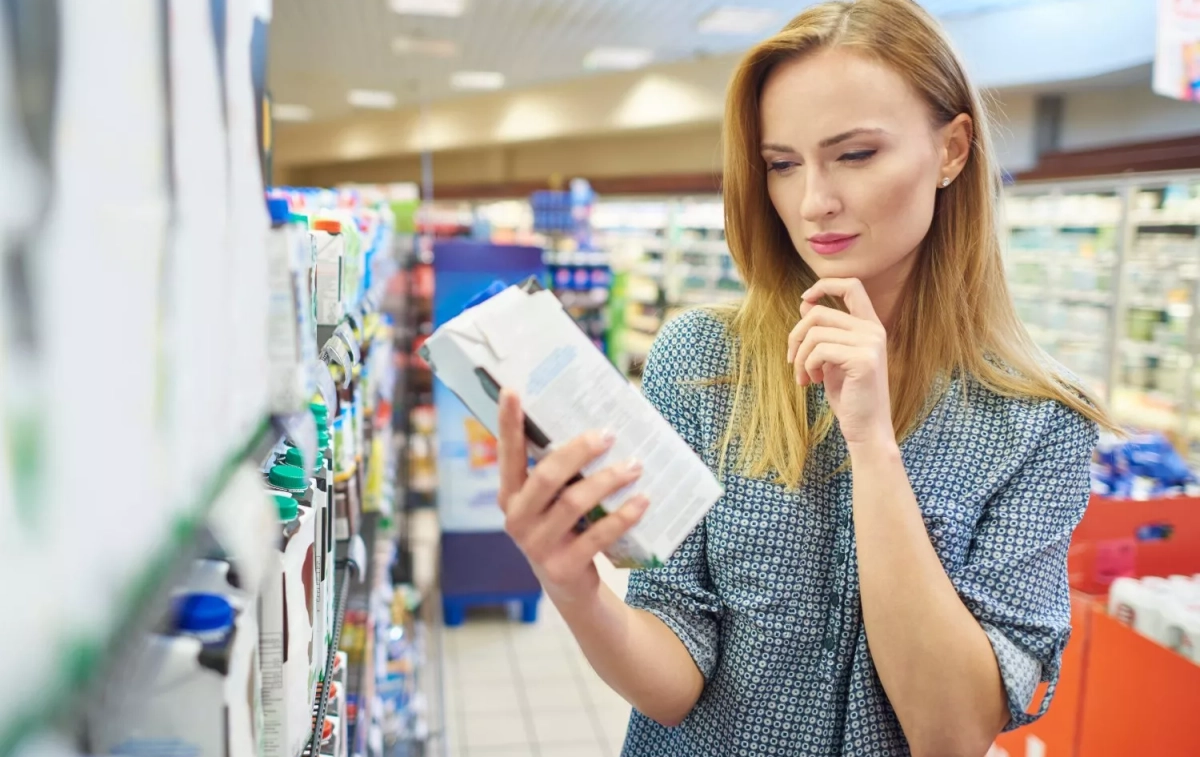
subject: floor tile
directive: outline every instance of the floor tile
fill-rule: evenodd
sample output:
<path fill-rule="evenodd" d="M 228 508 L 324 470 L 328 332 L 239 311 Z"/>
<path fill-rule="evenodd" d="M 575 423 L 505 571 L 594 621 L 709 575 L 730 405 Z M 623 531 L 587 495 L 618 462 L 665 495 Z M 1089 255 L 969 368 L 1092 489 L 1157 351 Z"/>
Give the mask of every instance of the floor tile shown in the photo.
<path fill-rule="evenodd" d="M 541 757 L 610 757 L 599 743 L 591 744 L 566 745 L 560 744 L 539 744 Z"/>
<path fill-rule="evenodd" d="M 531 711 L 535 714 L 543 712 L 554 712 L 577 711 L 586 713 L 588 705 L 578 681 L 572 680 L 554 681 L 530 682 L 524 687 L 525 695 Z"/>
<path fill-rule="evenodd" d="M 482 714 L 505 713 L 520 713 L 522 708 L 522 698 L 518 687 L 505 683 L 499 684 L 469 686 L 460 692 L 458 704 L 464 716 L 473 716 Z"/>
<path fill-rule="evenodd" d="M 471 716 L 466 719 L 464 744 L 468 753 L 473 756 L 479 749 L 502 747 L 519 747 L 533 743 L 532 735 L 526 725 L 524 718 L 519 713 Z"/>
<path fill-rule="evenodd" d="M 536 749 L 531 743 L 519 746 L 493 748 L 475 749 L 471 750 L 469 755 L 465 755 L 465 757 L 530 757 L 536 753 L 543 757 L 547 757 L 547 753 L 541 749 Z"/>
<path fill-rule="evenodd" d="M 628 727 L 630 710 L 626 709 L 613 709 L 597 711 L 597 716 L 605 739 L 612 749 L 618 749 L 624 742 Z"/>
<path fill-rule="evenodd" d="M 455 684 L 461 687 L 492 683 L 517 683 L 515 674 L 517 669 L 515 663 L 507 653 L 502 656 L 458 660 L 455 678 Z"/>
<path fill-rule="evenodd" d="M 585 691 L 589 704 L 598 711 L 619 710 L 623 709 L 628 712 L 629 706 L 622 696 L 597 679 L 598 683 L 586 686 Z"/>
<path fill-rule="evenodd" d="M 551 681 L 578 681 L 577 663 L 571 658 L 567 652 L 558 650 L 547 650 L 540 653 L 527 652 L 518 656 L 517 667 L 525 684 L 529 685 L 534 682 Z"/>
<path fill-rule="evenodd" d="M 535 736 L 540 745 L 556 744 L 579 745 L 595 744 L 598 740 L 591 716 L 585 710 L 576 710 L 560 712 L 540 711 L 535 710 L 532 717 Z"/>

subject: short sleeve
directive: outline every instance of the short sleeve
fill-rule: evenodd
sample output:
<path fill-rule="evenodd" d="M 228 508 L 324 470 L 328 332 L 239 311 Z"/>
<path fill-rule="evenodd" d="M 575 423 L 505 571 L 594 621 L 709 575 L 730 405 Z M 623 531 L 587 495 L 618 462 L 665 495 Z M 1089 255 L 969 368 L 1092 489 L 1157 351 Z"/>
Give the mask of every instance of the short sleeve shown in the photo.
<path fill-rule="evenodd" d="M 985 507 L 965 563 L 950 576 L 965 605 L 976 616 L 992 644 L 1008 697 L 1011 719 L 1008 730 L 1032 723 L 1046 712 L 1059 676 L 1061 656 L 1070 634 L 1070 596 L 1067 574 L 1067 552 L 1072 532 L 1084 513 L 1090 494 L 1089 463 L 1097 438 L 1096 425 L 1061 404 L 1046 402 L 1042 434 L 1037 437 L 1025 461 Z M 1039 681 L 1050 685 L 1036 715 L 1026 712 Z"/>
<path fill-rule="evenodd" d="M 626 601 L 630 606 L 647 611 L 656 616 L 678 636 L 707 681 L 715 671 L 719 653 L 719 632 L 720 602 L 713 589 L 707 565 L 706 528 L 703 520 L 663 567 L 632 571 Z M 698 389 L 689 382 L 695 366 L 694 355 L 703 339 L 695 339 L 695 331 L 706 327 L 705 315 L 689 312 L 665 326 L 651 351 L 643 373 L 642 388 L 646 397 L 689 445 L 700 455 L 704 445 L 703 433 L 698 416 Z"/>

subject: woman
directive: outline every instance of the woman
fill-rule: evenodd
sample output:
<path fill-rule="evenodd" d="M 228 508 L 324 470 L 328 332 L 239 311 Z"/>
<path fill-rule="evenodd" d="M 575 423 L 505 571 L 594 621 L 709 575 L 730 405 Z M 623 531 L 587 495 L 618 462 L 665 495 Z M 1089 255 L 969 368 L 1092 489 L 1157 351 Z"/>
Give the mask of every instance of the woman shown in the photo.
<path fill-rule="evenodd" d="M 1066 546 L 1089 498 L 1088 465 L 1098 425 L 1111 425 L 1079 386 L 1048 363 L 1019 324 L 1007 293 L 993 211 L 998 183 L 981 102 L 936 24 L 912 0 L 860 0 L 814 6 L 748 54 L 733 77 L 726 116 L 724 189 L 728 243 L 748 290 L 735 312 L 693 311 L 665 326 L 645 367 L 644 393 L 724 482 L 725 496 L 664 568 L 633 573 L 626 605 L 600 583 L 591 559 L 637 521 L 649 503 L 638 497 L 579 536 L 570 527 L 598 501 L 638 479 L 637 460 L 606 468 L 570 486 L 572 477 L 608 448 L 602 433 L 576 439 L 526 473 L 519 401 L 507 393 L 502 403 L 502 504 L 512 533 L 597 672 L 635 707 L 624 753 L 630 757 L 760 755 L 983 755 L 999 731 L 1031 722 L 1048 707 L 1069 628 Z M 1039 706 L 1031 702 L 1039 680 L 1052 684 Z"/>

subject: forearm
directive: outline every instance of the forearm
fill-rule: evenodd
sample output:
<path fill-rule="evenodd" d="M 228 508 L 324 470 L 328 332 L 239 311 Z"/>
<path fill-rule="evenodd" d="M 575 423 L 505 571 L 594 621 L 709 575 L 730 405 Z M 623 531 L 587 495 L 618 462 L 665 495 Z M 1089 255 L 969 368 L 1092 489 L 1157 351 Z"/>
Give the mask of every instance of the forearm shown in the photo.
<path fill-rule="evenodd" d="M 704 679 L 687 649 L 673 631 L 651 613 L 628 606 L 607 586 L 601 582 L 594 593 L 586 597 L 566 599 L 555 595 L 551 588 L 546 591 L 567 623 L 589 662 L 602 679 L 641 713 L 667 726 L 677 725 L 688 715 L 698 700 L 703 689 Z"/>
<path fill-rule="evenodd" d="M 851 450 L 853 473 L 853 502 L 864 622 L 872 657 L 881 680 L 915 755 L 981 757 L 1008 720 L 1006 697 L 994 653 L 985 632 L 958 596 L 931 543 L 894 441 Z"/>

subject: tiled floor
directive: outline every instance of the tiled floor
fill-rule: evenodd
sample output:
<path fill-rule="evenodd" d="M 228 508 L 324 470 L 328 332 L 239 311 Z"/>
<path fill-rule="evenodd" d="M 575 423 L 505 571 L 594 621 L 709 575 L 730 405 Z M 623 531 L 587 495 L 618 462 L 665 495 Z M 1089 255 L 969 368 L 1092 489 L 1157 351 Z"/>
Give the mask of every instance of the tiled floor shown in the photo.
<path fill-rule="evenodd" d="M 449 757 L 619 757 L 631 708 L 599 679 L 589 666 L 553 605 L 544 599 L 537 624 L 525 625 L 498 616 L 470 617 L 463 627 L 445 631 L 446 729 Z M 628 573 L 613 569 L 601 558 L 603 578 L 623 597 Z"/>

